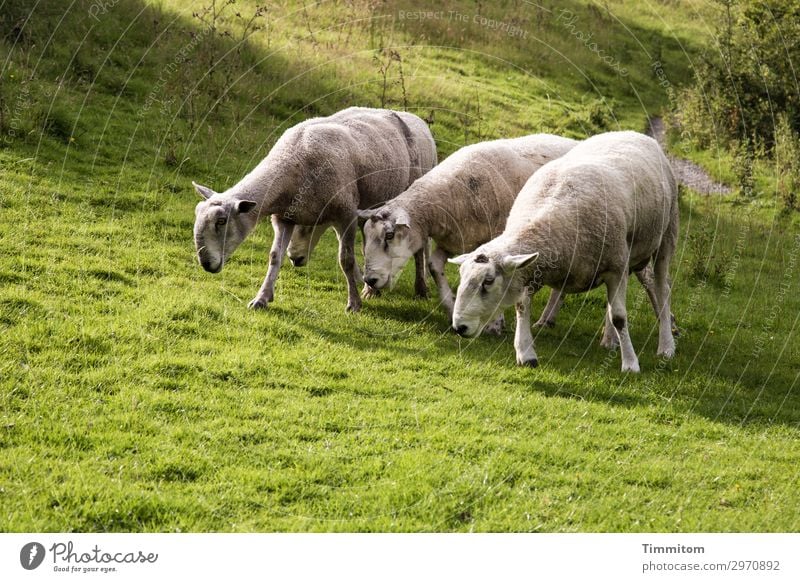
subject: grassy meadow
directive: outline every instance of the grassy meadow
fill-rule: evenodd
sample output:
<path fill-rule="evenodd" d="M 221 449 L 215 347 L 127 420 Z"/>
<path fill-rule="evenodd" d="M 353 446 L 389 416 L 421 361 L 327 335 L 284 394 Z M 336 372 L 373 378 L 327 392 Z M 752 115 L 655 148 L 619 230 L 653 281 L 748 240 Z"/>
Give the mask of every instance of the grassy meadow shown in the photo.
<path fill-rule="evenodd" d="M 702 2 L 490 2 L 453 1 L 429 15 L 413 1 L 273 2 L 259 12 L 254 1 L 119 0 L 112 3 L 0 0 L 0 531 L 796 531 L 800 526 L 800 386 L 800 219 L 778 211 L 764 173 L 756 201 L 682 191 L 681 238 L 673 267 L 673 308 L 680 329 L 675 360 L 656 359 L 657 326 L 641 286 L 631 283 L 628 302 L 634 346 L 640 355 L 642 375 L 622 375 L 619 355 L 600 348 L 605 290 L 568 297 L 556 327 L 540 331 L 535 341 L 541 364 L 536 370 L 515 367 L 511 311 L 505 336 L 465 340 L 453 335 L 436 299 L 413 300 L 413 269 L 407 268 L 395 291 L 365 302 L 361 314 L 345 315 L 346 283 L 336 263 L 336 239 L 328 232 L 306 268 L 284 265 L 268 311 L 246 310 L 265 275 L 272 228 L 264 222 L 217 276 L 202 271 L 193 255 L 194 179 L 222 191 L 255 165 L 288 126 L 356 104 L 407 109 L 430 121 L 441 158 L 470 142 L 542 131 L 582 137 L 613 129 L 645 129 L 647 117 L 669 108 L 671 91 L 690 81 L 693 61 L 709 40 L 715 6 Z M 692 151 L 692 158 L 726 181 L 727 152 Z M 543 309 L 547 294 L 538 294 L 533 312 Z"/>

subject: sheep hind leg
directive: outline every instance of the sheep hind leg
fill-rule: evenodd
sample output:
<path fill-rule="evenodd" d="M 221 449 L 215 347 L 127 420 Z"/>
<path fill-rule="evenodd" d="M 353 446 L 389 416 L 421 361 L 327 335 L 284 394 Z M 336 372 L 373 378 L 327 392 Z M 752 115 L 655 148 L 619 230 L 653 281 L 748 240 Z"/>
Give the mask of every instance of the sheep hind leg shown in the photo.
<path fill-rule="evenodd" d="M 639 373 L 640 369 L 638 360 L 631 341 L 628 325 L 626 307 L 626 297 L 628 278 L 628 273 L 625 271 L 621 273 L 613 273 L 606 277 L 608 304 L 608 312 L 614 329 L 618 337 L 622 359 L 622 371 Z"/>
<path fill-rule="evenodd" d="M 674 318 L 671 312 L 671 286 L 668 273 L 670 255 L 665 255 L 660 252 L 656 258 L 654 266 L 655 276 L 655 288 L 660 309 L 657 315 L 659 322 L 659 342 L 657 355 L 668 359 L 673 357 L 675 353 L 675 342 L 673 332 L 673 328 Z"/>
<path fill-rule="evenodd" d="M 360 274 L 360 270 L 357 264 L 355 256 L 355 220 L 347 224 L 339 225 L 334 227 L 339 240 L 339 260 L 340 266 L 346 278 L 348 287 L 348 299 L 346 311 L 355 313 L 360 310 L 362 303 L 358 288 L 358 283 L 361 279 Z"/>
<path fill-rule="evenodd" d="M 274 236 L 272 246 L 269 255 L 269 265 L 266 277 L 259 291 L 254 299 L 248 304 L 248 308 L 253 309 L 266 309 L 269 302 L 272 302 L 274 297 L 274 286 L 294 228 L 294 224 L 281 219 L 275 215 L 272 215 L 271 220 L 274 231 Z"/>
<path fill-rule="evenodd" d="M 548 302 L 538 320 L 534 325 L 534 327 L 541 328 L 545 327 L 550 328 L 554 327 L 556 322 L 556 318 L 564 301 L 564 295 L 560 290 L 552 289 L 549 298 Z"/>
<path fill-rule="evenodd" d="M 655 277 L 653 268 L 649 263 L 646 267 L 638 271 L 634 272 L 637 278 L 646 292 L 658 321 L 660 321 L 660 305 L 656 287 Z M 675 337 L 679 336 L 679 332 L 674 314 L 670 313 L 671 331 Z"/>
<path fill-rule="evenodd" d="M 602 347 L 609 350 L 613 350 L 619 348 L 619 340 L 616 332 L 614 328 L 610 313 L 611 312 L 607 308 L 604 320 L 603 336 L 600 343 Z"/>

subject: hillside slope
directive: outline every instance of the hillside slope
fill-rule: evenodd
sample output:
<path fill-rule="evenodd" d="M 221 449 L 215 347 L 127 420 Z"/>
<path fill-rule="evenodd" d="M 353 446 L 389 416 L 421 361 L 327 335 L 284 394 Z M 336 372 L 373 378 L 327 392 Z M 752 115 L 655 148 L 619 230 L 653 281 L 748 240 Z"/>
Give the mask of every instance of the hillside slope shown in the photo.
<path fill-rule="evenodd" d="M 675 361 L 656 360 L 656 325 L 640 286 L 632 285 L 629 302 L 632 333 L 644 374 L 621 376 L 618 355 L 600 349 L 603 291 L 569 297 L 556 328 L 538 333 L 539 369 L 517 369 L 510 336 L 465 341 L 453 336 L 436 300 L 414 301 L 408 273 L 391 294 L 369 301 L 356 317 L 343 314 L 344 283 L 329 233 L 306 269 L 284 267 L 270 311 L 254 313 L 245 308 L 265 273 L 270 227 L 261 226 L 217 277 L 201 271 L 193 255 L 193 179 L 223 190 L 252 168 L 286 128 L 310 115 L 327 114 L 353 104 L 405 108 L 431 121 L 441 157 L 477 140 L 546 130 L 578 137 L 617 127 L 644 130 L 647 118 L 669 105 L 674 90 L 689 79 L 691 61 L 706 37 L 714 7 L 692 2 L 453 2 L 429 12 L 402 1 L 275 2 L 259 12 L 255 2 L 118 0 L 114 3 L 0 0 L 0 378 L 0 522 L 4 531 L 769 531 L 796 530 L 800 415 L 797 292 L 800 239 L 791 224 L 714 198 L 683 194 L 681 244 L 674 265 L 674 308 L 681 330 Z"/>

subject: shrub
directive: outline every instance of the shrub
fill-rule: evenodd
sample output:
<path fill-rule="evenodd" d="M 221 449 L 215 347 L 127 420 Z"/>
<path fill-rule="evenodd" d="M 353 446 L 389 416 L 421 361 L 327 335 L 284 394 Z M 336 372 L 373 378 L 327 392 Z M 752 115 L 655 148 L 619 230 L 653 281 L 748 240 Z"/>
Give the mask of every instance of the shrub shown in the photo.
<path fill-rule="evenodd" d="M 688 234 L 687 240 L 689 268 L 689 278 L 695 281 L 705 281 L 715 284 L 723 283 L 726 273 L 726 267 L 729 262 L 728 253 L 715 251 L 714 247 L 715 237 L 713 232 L 707 224 L 703 224 Z"/>
<path fill-rule="evenodd" d="M 756 157 L 752 141 L 746 137 L 734 144 L 733 152 L 734 156 L 733 163 L 733 171 L 737 181 L 739 194 L 742 198 L 749 199 L 754 198 L 756 193 L 755 188 L 754 165 Z"/>
<path fill-rule="evenodd" d="M 800 137 L 792 127 L 787 115 L 783 113 L 778 116 L 775 131 L 774 157 L 777 175 L 777 189 L 778 195 L 783 205 L 784 210 L 789 211 L 800 209 L 800 200 L 798 200 L 798 190 L 800 186 Z"/>
<path fill-rule="evenodd" d="M 716 0 L 722 9 L 713 44 L 695 70 L 695 85 L 680 94 L 676 117 L 682 128 L 701 148 L 716 145 L 724 146 L 747 139 L 754 143 L 762 141 L 769 152 L 776 141 L 774 117 L 776 112 L 782 112 L 793 131 L 800 131 L 800 93 L 792 63 L 800 62 L 800 43 L 786 41 L 800 37 L 800 0 Z"/>

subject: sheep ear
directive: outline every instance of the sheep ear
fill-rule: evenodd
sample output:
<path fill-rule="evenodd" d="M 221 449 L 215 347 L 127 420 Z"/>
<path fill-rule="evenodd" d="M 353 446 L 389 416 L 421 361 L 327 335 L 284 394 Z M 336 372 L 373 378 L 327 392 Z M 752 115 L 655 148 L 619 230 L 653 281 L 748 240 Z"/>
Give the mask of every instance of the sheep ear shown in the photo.
<path fill-rule="evenodd" d="M 399 210 L 396 215 L 395 220 L 395 227 L 410 227 L 410 218 L 406 211 L 402 210 Z"/>
<path fill-rule="evenodd" d="M 211 189 L 205 186 L 196 183 L 192 181 L 193 186 L 199 195 L 204 199 L 208 199 L 216 193 Z"/>
<path fill-rule="evenodd" d="M 462 254 L 462 255 L 448 259 L 448 262 L 453 264 L 460 265 L 464 263 L 469 257 L 471 255 L 467 254 Z"/>
<path fill-rule="evenodd" d="M 540 254 L 537 252 L 532 254 L 510 255 L 503 258 L 502 264 L 505 269 L 513 269 L 522 268 L 529 265 L 537 259 Z"/>
<path fill-rule="evenodd" d="M 254 209 L 257 205 L 257 203 L 253 201 L 247 200 L 242 200 L 237 203 L 236 209 L 240 213 L 247 213 Z"/>
<path fill-rule="evenodd" d="M 373 217 L 376 213 L 378 209 L 368 209 L 366 210 L 358 210 L 357 212 L 358 218 L 362 221 L 368 220 Z"/>

